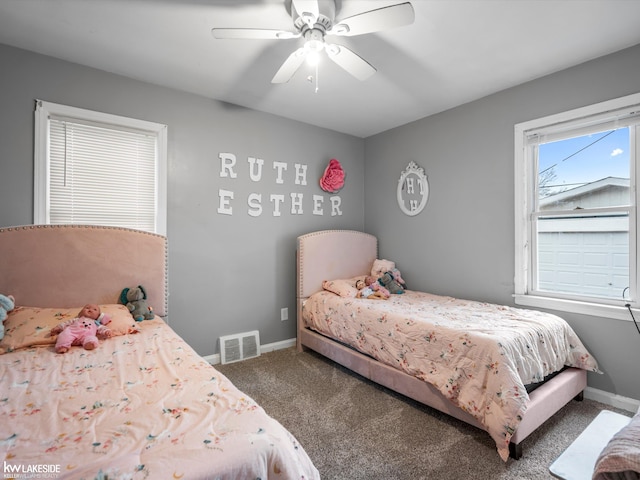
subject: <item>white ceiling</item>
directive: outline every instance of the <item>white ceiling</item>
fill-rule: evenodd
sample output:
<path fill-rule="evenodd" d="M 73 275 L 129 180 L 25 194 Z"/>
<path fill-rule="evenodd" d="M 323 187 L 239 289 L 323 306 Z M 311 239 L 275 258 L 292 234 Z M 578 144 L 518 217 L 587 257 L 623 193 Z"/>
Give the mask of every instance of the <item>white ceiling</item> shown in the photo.
<path fill-rule="evenodd" d="M 556 71 L 640 43 L 640 0 L 412 0 L 416 18 L 414 24 L 379 33 L 348 37 L 331 37 L 331 42 L 346 45 L 376 67 L 379 72 L 361 83 L 325 57 L 318 70 L 318 93 L 308 77 L 316 72 L 305 64 L 288 83 L 274 85 L 269 82 L 287 56 L 302 44 L 302 39 L 276 40 L 217 40 L 211 34 L 211 27 L 247 27 L 292 30 L 292 21 L 289 12 L 290 0 L 101 0 L 0 0 L 0 42 L 122 75 L 267 112 L 361 137 L 366 137 Z M 405 0 L 336 0 L 338 19 Z"/>

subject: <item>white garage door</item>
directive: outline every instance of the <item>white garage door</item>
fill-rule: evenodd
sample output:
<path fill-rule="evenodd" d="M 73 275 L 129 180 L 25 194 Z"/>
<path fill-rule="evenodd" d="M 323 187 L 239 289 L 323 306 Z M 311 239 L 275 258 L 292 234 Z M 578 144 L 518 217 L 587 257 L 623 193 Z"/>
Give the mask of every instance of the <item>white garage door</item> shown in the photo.
<path fill-rule="evenodd" d="M 538 289 L 555 292 L 576 293 L 583 295 L 605 297 L 618 299 L 622 298 L 624 289 L 629 285 L 629 249 L 628 233 L 619 231 L 599 232 L 581 232 L 540 232 L 538 236 Z"/>

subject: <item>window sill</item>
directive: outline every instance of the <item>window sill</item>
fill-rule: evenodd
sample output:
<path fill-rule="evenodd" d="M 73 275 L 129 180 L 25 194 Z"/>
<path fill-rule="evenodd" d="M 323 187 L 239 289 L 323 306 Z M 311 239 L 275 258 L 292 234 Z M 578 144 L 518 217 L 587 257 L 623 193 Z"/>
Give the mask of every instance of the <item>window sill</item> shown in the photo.
<path fill-rule="evenodd" d="M 623 306 L 619 306 L 571 300 L 529 295 L 515 294 L 513 299 L 517 305 L 530 307 L 541 308 L 573 313 L 620 320 L 632 321 L 628 309 Z M 634 308 L 634 315 L 639 311 Z"/>

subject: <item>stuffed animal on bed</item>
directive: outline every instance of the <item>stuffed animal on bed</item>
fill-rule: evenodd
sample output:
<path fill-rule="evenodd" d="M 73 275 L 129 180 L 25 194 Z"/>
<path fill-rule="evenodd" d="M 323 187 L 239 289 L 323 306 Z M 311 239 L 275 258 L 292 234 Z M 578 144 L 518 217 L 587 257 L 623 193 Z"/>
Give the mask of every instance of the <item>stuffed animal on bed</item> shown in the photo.
<path fill-rule="evenodd" d="M 385 300 L 389 298 L 389 296 L 385 296 L 381 289 L 374 290 L 371 285 L 366 285 L 364 280 L 358 280 L 356 283 L 356 287 L 358 290 L 357 297 L 359 298 L 374 299 Z"/>
<path fill-rule="evenodd" d="M 384 298 L 389 298 L 390 293 L 385 287 L 380 284 L 375 276 L 372 275 L 365 277 L 364 282 L 367 286 L 371 288 L 372 290 L 381 292 Z"/>
<path fill-rule="evenodd" d="M 388 271 L 378 278 L 378 282 L 384 287 L 392 294 L 403 294 L 404 290 L 400 284 L 395 279 L 392 272 Z"/>
<path fill-rule="evenodd" d="M 135 321 L 151 320 L 155 317 L 154 313 L 147 303 L 147 295 L 143 286 L 140 285 L 134 288 L 125 288 L 121 293 L 120 298 L 120 302 L 128 308 Z"/>
<path fill-rule="evenodd" d="M 395 267 L 395 262 L 389 260 L 383 259 L 375 259 L 371 271 L 371 275 L 377 278 L 381 277 L 384 273 L 388 271 L 392 271 Z"/>
<path fill-rule="evenodd" d="M 92 304 L 87 304 L 82 308 L 77 317 L 61 323 L 51 329 L 51 335 L 58 335 L 56 340 L 55 349 L 57 353 L 66 353 L 72 345 L 81 345 L 84 349 L 91 350 L 96 349 L 99 343 L 97 337 L 107 338 L 112 336 L 111 330 L 105 326 L 112 320 L 108 315 L 101 313 L 98 305 Z"/>
<path fill-rule="evenodd" d="M 14 309 L 15 305 L 15 298 L 11 295 L 7 296 L 0 294 L 0 341 L 4 336 L 4 322 L 8 316 L 8 312 Z"/>
<path fill-rule="evenodd" d="M 406 284 L 406 283 L 402 277 L 401 272 L 396 268 L 392 268 L 391 272 L 394 278 L 400 285 L 403 289 L 407 289 Z"/>

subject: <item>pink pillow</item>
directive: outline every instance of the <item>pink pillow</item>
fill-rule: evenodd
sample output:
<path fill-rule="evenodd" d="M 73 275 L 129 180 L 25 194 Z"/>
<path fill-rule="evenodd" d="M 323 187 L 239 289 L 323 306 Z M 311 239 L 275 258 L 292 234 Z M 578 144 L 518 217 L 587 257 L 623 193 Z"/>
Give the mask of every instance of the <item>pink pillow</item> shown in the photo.
<path fill-rule="evenodd" d="M 364 275 L 346 279 L 339 279 L 327 281 L 328 280 L 323 281 L 323 289 L 336 294 L 342 297 L 350 298 L 354 298 L 357 296 L 358 290 L 355 285 L 358 280 L 364 280 L 365 276 Z"/>
<path fill-rule="evenodd" d="M 5 336 L 0 342 L 0 354 L 7 353 L 18 349 L 41 345 L 53 345 L 57 337 L 50 334 L 50 329 L 62 322 L 76 317 L 82 307 L 66 308 L 47 308 L 18 306 L 10 312 L 4 324 L 5 328 Z M 100 305 L 101 311 L 111 317 L 111 322 L 106 326 L 112 330 L 113 336 L 139 332 L 139 325 L 133 318 L 130 312 L 124 305 L 116 304 L 108 304 Z"/>

